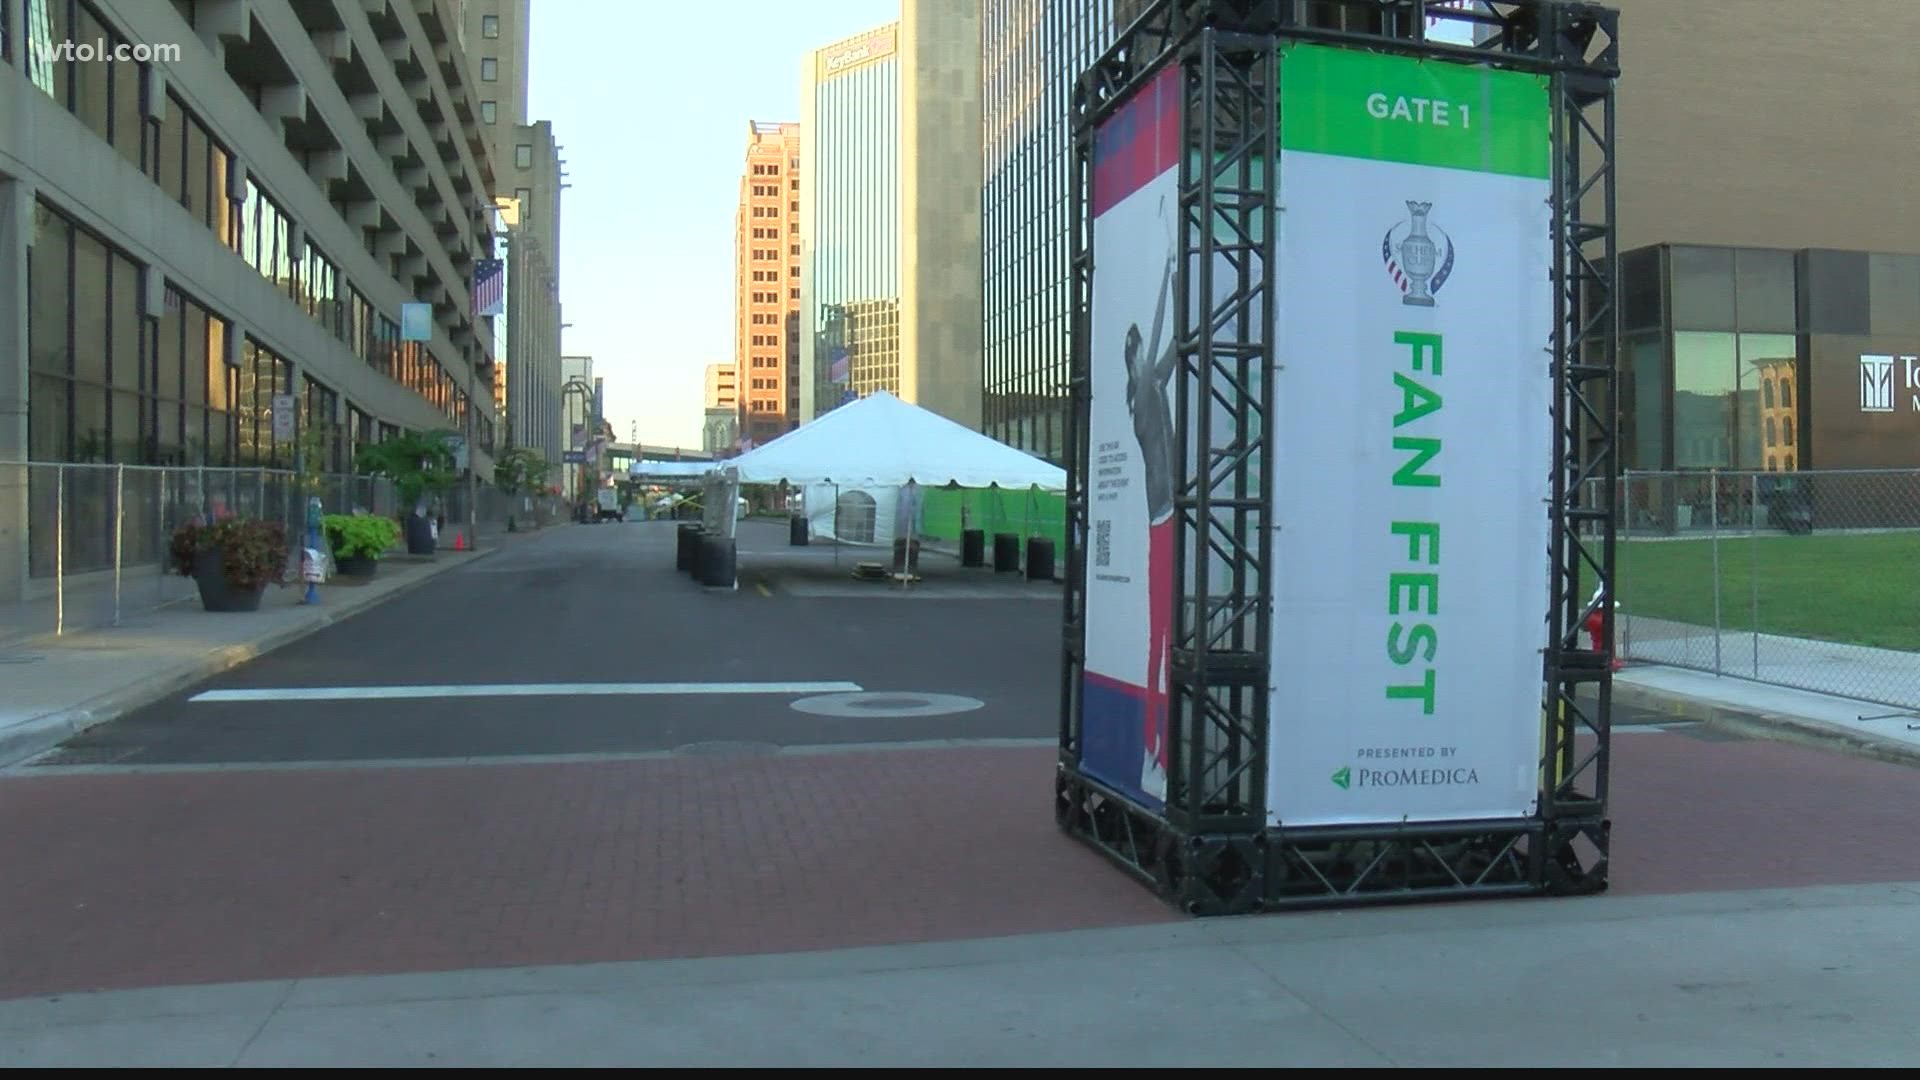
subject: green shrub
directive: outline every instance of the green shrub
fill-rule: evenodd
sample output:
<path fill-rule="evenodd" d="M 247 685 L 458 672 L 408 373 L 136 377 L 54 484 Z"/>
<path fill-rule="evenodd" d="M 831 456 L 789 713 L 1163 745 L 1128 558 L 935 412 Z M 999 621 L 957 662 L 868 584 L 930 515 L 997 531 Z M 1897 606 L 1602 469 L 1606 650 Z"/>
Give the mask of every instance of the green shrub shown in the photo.
<path fill-rule="evenodd" d="M 380 558 L 400 537 L 400 525 L 389 517 L 366 514 L 347 515 L 332 514 L 322 517 L 322 530 L 334 558 Z"/>

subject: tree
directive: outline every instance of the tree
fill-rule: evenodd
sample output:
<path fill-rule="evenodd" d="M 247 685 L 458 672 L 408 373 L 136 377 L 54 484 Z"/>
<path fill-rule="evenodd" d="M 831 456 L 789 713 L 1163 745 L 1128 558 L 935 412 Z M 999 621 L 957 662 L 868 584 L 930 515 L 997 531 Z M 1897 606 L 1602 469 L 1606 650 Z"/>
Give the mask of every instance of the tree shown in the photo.
<path fill-rule="evenodd" d="M 356 470 L 362 474 L 385 477 L 393 482 L 402 506 L 417 509 L 424 509 L 425 496 L 442 494 L 451 488 L 457 478 L 454 453 L 448 442 L 451 432 L 438 431 L 421 434 L 410 433 L 362 448 L 356 457 Z"/>
<path fill-rule="evenodd" d="M 543 490 L 546 479 L 552 467 L 538 451 L 523 447 L 506 449 L 494 462 L 494 484 L 501 492 L 511 495 Z"/>

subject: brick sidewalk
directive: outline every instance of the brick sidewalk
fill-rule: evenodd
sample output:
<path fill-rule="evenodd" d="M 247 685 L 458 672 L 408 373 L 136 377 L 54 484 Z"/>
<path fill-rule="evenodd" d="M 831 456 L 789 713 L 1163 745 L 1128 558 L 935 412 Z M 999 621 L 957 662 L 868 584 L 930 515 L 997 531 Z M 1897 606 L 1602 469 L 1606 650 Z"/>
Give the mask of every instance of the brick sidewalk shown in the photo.
<path fill-rule="evenodd" d="M 0 997 L 183 983 L 814 950 L 1146 923 L 1174 919 L 1168 908 L 1052 826 L 1050 748 L 871 751 L 813 756 L 419 768 L 0 777 L 0 857 L 12 870 L 0 880 Z M 1652 893 L 1920 879 L 1920 847 L 1907 828 L 1920 807 L 1920 788 L 1911 769 L 1763 742 L 1716 743 L 1665 733 L 1617 739 L 1613 881 L 1618 892 Z"/>

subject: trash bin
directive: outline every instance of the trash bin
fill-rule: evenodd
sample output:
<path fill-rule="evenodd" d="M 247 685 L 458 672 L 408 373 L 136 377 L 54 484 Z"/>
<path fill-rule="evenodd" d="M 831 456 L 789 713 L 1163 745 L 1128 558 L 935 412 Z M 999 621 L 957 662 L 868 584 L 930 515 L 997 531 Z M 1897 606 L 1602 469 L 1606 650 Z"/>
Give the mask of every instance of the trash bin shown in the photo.
<path fill-rule="evenodd" d="M 691 542 L 692 557 L 689 569 L 690 575 L 695 582 L 703 582 L 706 573 L 705 564 L 709 552 L 707 543 L 708 535 L 703 528 L 697 528 L 693 530 Z"/>
<path fill-rule="evenodd" d="M 795 516 L 790 519 L 790 546 L 807 546 L 810 540 L 808 522 L 804 517 Z"/>
<path fill-rule="evenodd" d="M 996 572 L 1017 572 L 1020 568 L 1020 536 L 1012 533 L 995 533 L 994 538 L 994 568 Z"/>
<path fill-rule="evenodd" d="M 906 537 L 896 537 L 893 546 L 893 568 L 895 573 L 917 573 L 918 557 L 920 550 L 920 543 L 917 539 L 910 542 Z"/>
<path fill-rule="evenodd" d="M 962 540 L 962 566 L 972 568 L 985 567 L 985 531 L 978 529 L 968 529 L 963 531 Z"/>
<path fill-rule="evenodd" d="M 1027 564 L 1026 575 L 1029 580 L 1052 580 L 1054 575 L 1054 545 L 1051 539 L 1043 537 L 1029 537 L 1027 545 Z"/>
<path fill-rule="evenodd" d="M 714 535 L 703 537 L 701 568 L 698 578 L 701 584 L 711 587 L 730 587 L 734 586 L 736 549 L 734 538 Z"/>
<path fill-rule="evenodd" d="M 677 529 L 677 541 L 676 570 L 691 572 L 694 568 L 696 555 L 695 546 L 698 540 L 699 526 L 693 523 L 681 522 Z"/>

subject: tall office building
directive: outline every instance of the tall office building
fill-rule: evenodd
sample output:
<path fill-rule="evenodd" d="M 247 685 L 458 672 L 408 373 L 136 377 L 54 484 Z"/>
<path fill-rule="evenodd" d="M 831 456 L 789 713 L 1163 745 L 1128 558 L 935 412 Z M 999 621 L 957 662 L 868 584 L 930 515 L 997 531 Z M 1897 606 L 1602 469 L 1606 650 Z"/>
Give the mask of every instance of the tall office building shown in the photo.
<path fill-rule="evenodd" d="M 561 422 L 562 373 L 560 360 L 562 315 L 558 284 L 561 195 L 560 161 L 549 121 L 515 127 L 512 151 L 496 201 L 509 224 L 503 239 L 507 276 L 507 349 L 505 357 L 508 438 L 513 445 L 539 450 L 548 462 L 558 462 L 568 434 Z"/>
<path fill-rule="evenodd" d="M 981 322 L 980 263 L 980 5 L 946 0 L 903 0 L 901 20 L 817 50 L 805 60 L 802 97 L 801 346 L 810 370 L 800 385 L 802 418 L 808 419 L 880 388 L 976 429 L 981 425 Z"/>
<path fill-rule="evenodd" d="M 504 175 L 513 151 L 516 130 L 528 123 L 530 0 L 452 0 L 460 8 L 461 42 L 479 91 L 478 117 L 497 175 Z"/>
<path fill-rule="evenodd" d="M 495 439 L 490 337 L 472 314 L 470 271 L 491 245 L 483 204 L 494 183 L 473 107 L 479 93 L 442 5 L 316 5 L 264 0 L 247 3 L 0 0 L 0 456 L 0 460 L 289 467 L 298 443 L 274 424 L 274 398 L 291 395 L 296 429 L 320 434 L 325 467 L 344 470 L 357 447 L 405 429 L 472 429 L 475 470 L 486 476 Z M 0 470 L 0 599 L 26 593 L 30 578 L 53 571 L 56 493 L 21 470 Z M 68 574 L 110 561 L 110 545 L 94 534 L 99 509 L 69 502 Z M 86 59 L 57 45 L 155 45 L 147 59 Z M 429 341 L 401 341 L 402 304 L 430 303 Z"/>
<path fill-rule="evenodd" d="M 561 317 L 558 289 L 561 167 L 550 122 L 530 123 L 527 112 L 530 32 L 530 0 L 454 0 L 472 84 L 478 88 L 477 119 L 496 182 L 489 199 L 497 206 L 502 234 L 495 254 L 505 262 L 505 311 L 494 320 L 500 371 L 495 380 L 505 423 L 505 436 L 513 445 L 539 450 L 550 462 L 557 462 L 566 440 L 561 421 L 559 360 Z"/>
<path fill-rule="evenodd" d="M 739 434 L 756 443 L 764 443 L 798 425 L 800 408 L 798 322 L 801 293 L 799 182 L 802 137 L 797 123 L 751 122 L 736 214 L 736 306 L 735 369 L 738 374 Z"/>
<path fill-rule="evenodd" d="M 1115 0 L 986 0 L 981 28 L 984 183 L 982 200 L 984 331 L 984 433 L 1054 462 L 1064 460 L 1065 397 L 1070 357 L 1071 110 L 1073 82 L 1115 40 Z"/>

